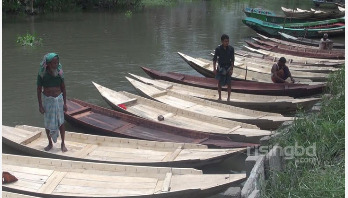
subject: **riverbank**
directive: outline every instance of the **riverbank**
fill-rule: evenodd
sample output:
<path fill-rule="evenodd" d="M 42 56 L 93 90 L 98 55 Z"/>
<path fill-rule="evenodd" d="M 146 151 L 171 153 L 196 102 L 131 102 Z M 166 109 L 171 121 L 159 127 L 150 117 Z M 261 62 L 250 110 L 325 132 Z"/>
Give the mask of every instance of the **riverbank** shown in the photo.
<path fill-rule="evenodd" d="M 331 75 L 326 92 L 322 99 L 321 108 L 320 112 L 308 115 L 300 114 L 292 125 L 284 129 L 279 130 L 279 135 L 271 141 L 272 145 L 278 144 L 284 151 L 284 158 L 286 158 L 284 171 L 271 173 L 262 190 L 262 197 L 344 197 L 345 191 L 344 185 L 345 183 L 344 167 L 345 161 L 344 157 L 345 143 L 345 70 L 343 69 Z"/>

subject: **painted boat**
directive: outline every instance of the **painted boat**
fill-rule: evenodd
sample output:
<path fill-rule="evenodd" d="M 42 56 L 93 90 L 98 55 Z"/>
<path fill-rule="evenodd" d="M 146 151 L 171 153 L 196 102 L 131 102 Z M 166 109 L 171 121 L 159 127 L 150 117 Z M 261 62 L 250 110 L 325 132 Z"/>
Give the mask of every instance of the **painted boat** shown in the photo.
<path fill-rule="evenodd" d="M 316 19 L 308 18 L 303 18 L 305 19 L 290 17 L 282 16 L 278 16 L 276 15 L 272 12 L 265 10 L 261 9 L 249 8 L 245 8 L 244 10 L 245 16 L 254 18 L 267 22 L 280 24 L 287 23 L 300 23 L 307 22 L 315 20 Z"/>
<path fill-rule="evenodd" d="M 313 18 L 321 19 L 325 19 L 330 17 L 332 14 L 332 13 L 328 11 L 316 10 L 311 8 L 311 11 L 315 13 L 313 13 Z M 299 8 L 296 9 L 300 10 Z"/>
<path fill-rule="evenodd" d="M 242 148 L 226 149 L 210 149 L 205 145 L 185 143 L 161 142 L 121 138 L 76 133 L 67 131 L 65 135 L 66 144 L 70 152 L 61 152 L 59 148 L 53 147 L 49 152 L 43 149 L 47 144 L 47 139 L 45 129 L 31 126 L 22 125 L 17 127 L 2 126 L 2 134 L 3 144 L 30 155 L 42 157 L 80 161 L 85 161 L 103 163 L 122 164 L 148 166 L 185 167 L 201 167 L 209 164 L 221 162 L 229 157 L 237 156 L 246 149 Z"/>
<path fill-rule="evenodd" d="M 300 18 L 300 19 L 311 18 L 313 17 L 314 13 L 313 11 L 305 10 L 300 10 L 290 9 L 283 7 L 281 7 L 282 11 L 284 12 L 285 16 L 289 17 Z"/>
<path fill-rule="evenodd" d="M 77 198 L 88 197 L 129 197 L 133 198 L 164 197 L 192 197 L 193 194 L 199 196 L 208 196 L 221 191 L 230 186 L 234 186 L 238 185 L 245 180 L 245 174 L 203 174 L 202 171 L 190 168 L 155 167 L 124 165 L 97 163 L 35 157 L 4 154 L 2 156 L 2 167 L 3 171 L 7 171 L 19 179 L 15 183 L 2 184 L 2 190 L 25 195 L 49 198 L 58 198 L 73 197 Z"/>
<path fill-rule="evenodd" d="M 319 6 L 328 6 L 332 7 L 331 6 L 335 7 L 337 3 L 338 4 L 343 4 L 343 5 L 345 4 L 345 0 L 313 0 L 314 5 L 318 7 Z"/>
<path fill-rule="evenodd" d="M 332 51 L 329 51 L 329 53 L 315 52 L 315 50 L 307 49 L 298 49 L 300 48 L 294 49 L 278 44 L 273 44 L 270 42 L 264 41 L 254 38 L 252 39 L 258 43 L 256 43 L 245 41 L 245 42 L 250 46 L 257 49 L 262 49 L 267 51 L 279 53 L 296 56 L 303 57 L 313 58 L 330 59 L 336 59 L 334 60 L 340 59 L 344 59 L 345 57 L 344 53 L 336 53 Z"/>
<path fill-rule="evenodd" d="M 260 130 L 257 126 L 249 124 L 208 116 L 190 111 L 181 109 L 165 104 L 122 91 L 118 92 L 107 88 L 95 83 L 94 84 L 106 102 L 114 109 L 120 111 L 125 112 L 150 120 L 159 122 L 170 126 L 174 126 L 186 129 L 192 129 L 206 133 L 215 135 L 219 135 L 231 138 L 233 141 L 258 143 L 261 138 L 268 135 L 271 135 L 271 131 L 265 130 Z M 160 91 L 152 94 L 152 97 L 163 95 L 166 91 Z M 135 102 L 131 104 L 125 102 L 131 100 Z"/>
<path fill-rule="evenodd" d="M 314 46 L 306 45 L 294 42 L 287 41 L 274 38 L 271 38 L 261 34 L 257 33 L 257 34 L 261 40 L 267 41 L 276 44 L 280 44 L 281 46 L 285 46 L 290 47 L 294 49 L 300 49 L 304 48 L 307 50 L 314 50 L 314 52 L 329 53 L 342 53 L 344 56 L 345 50 L 343 49 L 336 49 L 334 48 L 330 50 L 320 50 L 318 46 Z M 319 42 L 318 43 L 319 45 Z"/>
<path fill-rule="evenodd" d="M 233 81 L 231 84 L 231 90 L 235 92 L 244 93 L 263 95 L 275 95 L 297 97 L 304 97 L 322 93 L 325 85 L 290 84 L 268 83 L 253 82 L 241 81 Z M 144 70 L 144 72 L 154 79 L 159 79 L 179 83 L 199 87 L 217 90 L 217 80 L 212 78 L 207 78 L 187 75 L 178 73 L 170 72 L 165 73 L 144 67 L 140 67 Z M 221 90 L 226 90 L 227 86 L 223 86 Z"/>
<path fill-rule="evenodd" d="M 255 18 L 247 17 L 242 20 L 244 24 L 248 26 L 257 32 L 275 37 L 277 37 L 279 32 L 283 32 L 290 35 L 299 37 L 314 38 L 322 37 L 326 33 L 331 36 L 338 35 L 343 35 L 345 30 L 345 24 L 339 21 L 335 23 L 329 24 L 321 23 L 317 23 L 318 27 L 310 26 L 308 26 L 308 23 L 291 23 L 285 24 L 288 26 L 272 23 L 266 22 Z"/>
<path fill-rule="evenodd" d="M 271 68 L 273 64 L 265 67 L 256 63 L 251 64 L 249 63 L 243 63 L 236 60 L 233 72 L 236 75 L 248 77 L 254 80 L 252 81 L 273 83 L 271 79 Z M 213 70 L 213 62 L 208 60 L 202 59 L 203 58 L 196 59 L 185 54 L 179 53 L 180 56 L 193 68 L 200 73 L 204 74 L 208 74 L 210 75 L 205 77 L 215 77 Z M 311 84 L 310 80 L 311 81 L 319 82 L 323 82 L 327 80 L 328 76 L 327 74 L 322 74 L 306 72 L 291 71 L 292 75 L 298 84 L 298 82 L 309 84 Z"/>
<path fill-rule="evenodd" d="M 255 67 L 263 68 L 267 68 L 270 70 L 272 66 L 275 62 L 273 62 L 269 60 L 254 58 L 253 58 L 246 56 L 235 55 L 235 58 L 238 62 L 243 63 L 246 65 L 251 65 Z M 326 67 L 308 66 L 304 65 L 306 66 L 301 65 L 289 64 L 292 72 L 303 72 L 320 73 L 327 74 L 331 72 L 337 71 L 340 69 L 338 68 L 330 67 Z"/>
<path fill-rule="evenodd" d="M 162 90 L 165 90 L 177 93 L 182 95 L 186 95 L 211 101 L 244 108 L 257 110 L 265 112 L 272 112 L 286 114 L 290 114 L 296 111 L 300 106 L 304 110 L 310 109 L 316 103 L 321 100 L 318 98 L 295 99 L 291 97 L 285 96 L 276 96 L 258 95 L 248 94 L 242 93 L 232 92 L 230 101 L 226 101 L 227 97 L 227 92 L 223 91 L 221 92 L 222 98 L 221 102 L 218 99 L 218 95 L 216 90 L 202 88 L 186 85 L 176 83 L 162 80 L 155 80 L 139 76 L 133 74 L 129 74 L 140 81 L 153 86 Z"/>
<path fill-rule="evenodd" d="M 194 130 L 189 130 L 171 126 L 129 115 L 108 109 L 84 102 L 79 100 L 74 99 L 72 100 L 67 100 L 68 111 L 65 114 L 65 119 L 73 124 L 78 125 L 87 129 L 94 133 L 101 133 L 107 135 L 117 136 L 137 139 L 164 142 L 190 143 L 207 145 L 208 147 L 217 148 L 234 148 L 255 147 L 257 144 L 234 142 L 230 139 L 222 136 L 212 135 Z"/>
<path fill-rule="evenodd" d="M 146 84 L 131 78 L 126 77 L 127 79 L 139 93 L 151 99 L 182 109 L 197 113 L 221 118 L 255 125 L 262 129 L 267 130 L 274 130 L 278 128 L 283 122 L 287 121 L 291 121 L 295 118 L 291 117 L 285 117 L 280 114 L 251 110 L 247 109 L 223 104 L 202 99 L 187 95 L 182 94 L 168 90 L 162 90 L 151 85 Z M 165 93 L 162 95 L 157 95 L 153 93 Z"/>
<path fill-rule="evenodd" d="M 320 40 L 306 39 L 308 38 L 298 37 L 292 36 L 282 32 L 278 32 L 279 36 L 280 34 L 283 40 L 284 39 L 292 42 L 301 44 L 305 45 L 309 45 L 319 47 L 319 44 Z M 341 49 L 345 49 L 345 44 L 339 43 L 333 43 L 333 48 Z"/>
<path fill-rule="evenodd" d="M 255 52 L 263 55 L 267 57 L 268 59 L 279 60 L 280 57 L 286 57 L 286 58 L 288 61 L 289 62 L 301 63 L 308 64 L 313 66 L 318 64 L 318 66 L 323 65 L 323 64 L 327 66 L 329 65 L 336 66 L 341 66 L 344 64 L 344 60 L 324 59 L 313 58 L 303 57 L 296 56 L 287 54 L 279 53 L 268 51 L 261 49 L 256 49 L 252 47 L 248 46 L 244 46 L 244 47 L 253 52 Z"/>

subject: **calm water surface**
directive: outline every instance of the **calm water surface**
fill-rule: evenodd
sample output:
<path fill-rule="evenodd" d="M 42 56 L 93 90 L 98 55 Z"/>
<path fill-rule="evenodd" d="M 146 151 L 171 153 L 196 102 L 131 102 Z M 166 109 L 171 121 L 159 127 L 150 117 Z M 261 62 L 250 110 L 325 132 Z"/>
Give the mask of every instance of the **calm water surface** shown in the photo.
<path fill-rule="evenodd" d="M 64 71 L 68 98 L 75 98 L 109 108 L 91 82 L 94 81 L 102 85 L 115 90 L 137 93 L 124 77 L 130 72 L 138 75 L 147 76 L 138 66 L 145 66 L 162 71 L 172 71 L 195 75 L 200 75 L 193 70 L 177 55 L 178 51 L 194 56 L 210 58 L 209 54 L 220 42 L 220 37 L 223 32 L 230 36 L 230 43 L 237 49 L 243 49 L 244 40 L 251 36 L 256 35 L 254 31 L 243 24 L 241 20 L 245 17 L 243 11 L 244 7 L 262 7 L 281 14 L 280 6 L 292 8 L 300 7 L 306 9 L 313 7 L 312 2 L 277 0 L 255 1 L 236 1 L 195 1 L 188 3 L 182 3 L 169 7 L 161 7 L 147 8 L 133 13 L 132 17 L 126 17 L 124 13 L 109 12 L 60 13 L 41 16 L 3 16 L 2 64 L 3 80 L 2 94 L 3 124 L 11 126 L 23 124 L 43 127 L 43 116 L 39 113 L 36 92 L 36 79 L 40 61 L 46 52 L 58 52 Z M 243 171 L 243 161 L 246 156 L 239 156 L 238 160 L 230 159 L 223 163 L 207 168 L 203 171 L 210 173 L 227 173 L 235 171 Z M 34 33 L 43 40 L 43 45 L 33 48 L 16 45 L 16 37 L 27 33 Z M 79 129 L 67 124 L 66 130 L 83 132 Z M 15 153 L 17 152 L 3 146 L 3 152 Z M 334 38 L 333 41 L 344 41 L 344 38 Z"/>

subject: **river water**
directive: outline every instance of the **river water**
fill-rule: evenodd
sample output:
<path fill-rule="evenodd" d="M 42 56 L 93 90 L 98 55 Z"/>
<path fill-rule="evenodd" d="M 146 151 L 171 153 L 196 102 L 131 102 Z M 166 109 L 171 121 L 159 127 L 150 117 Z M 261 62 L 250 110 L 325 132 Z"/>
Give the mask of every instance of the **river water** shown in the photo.
<path fill-rule="evenodd" d="M 58 13 L 39 16 L 15 16 L 3 15 L 2 66 L 3 82 L 2 91 L 2 124 L 12 126 L 23 124 L 43 127 L 43 116 L 39 113 L 36 92 L 36 81 L 39 64 L 44 54 L 48 52 L 58 52 L 65 74 L 65 80 L 68 98 L 75 98 L 105 107 L 108 107 L 90 81 L 94 81 L 109 88 L 120 91 L 136 92 L 125 77 L 128 73 L 147 76 L 139 67 L 144 66 L 163 71 L 172 71 L 195 75 L 199 75 L 192 69 L 176 54 L 179 51 L 195 57 L 211 58 L 209 54 L 220 42 L 220 37 L 223 32 L 230 36 L 230 44 L 237 49 L 243 49 L 244 39 L 257 34 L 241 22 L 244 17 L 243 8 L 248 7 L 262 7 L 273 11 L 278 14 L 282 14 L 280 6 L 307 9 L 314 6 L 311 1 L 267 0 L 263 1 L 251 0 L 235 0 L 233 1 L 191 1 L 180 3 L 170 6 L 146 7 L 133 13 L 131 17 L 127 17 L 123 12 L 94 12 Z M 208 173 L 226 173 L 243 171 L 243 161 L 246 156 L 242 155 L 238 160 L 230 159 L 218 165 L 207 167 L 204 171 Z M 16 44 L 17 36 L 27 33 L 34 33 L 43 40 L 42 45 L 35 47 L 24 47 Z M 83 131 L 66 123 L 66 130 L 82 132 Z M 3 152 L 12 153 L 17 152 L 3 146 Z M 344 37 L 332 39 L 335 41 L 344 41 Z"/>

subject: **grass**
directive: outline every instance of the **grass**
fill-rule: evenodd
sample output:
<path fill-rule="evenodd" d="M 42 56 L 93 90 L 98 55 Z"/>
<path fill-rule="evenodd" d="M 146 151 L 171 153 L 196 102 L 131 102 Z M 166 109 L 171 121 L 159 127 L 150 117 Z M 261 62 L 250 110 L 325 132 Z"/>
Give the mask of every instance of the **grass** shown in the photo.
<path fill-rule="evenodd" d="M 24 46 L 31 46 L 31 47 L 35 45 L 40 45 L 42 44 L 42 40 L 41 38 L 37 38 L 37 37 L 34 33 L 33 35 L 28 33 L 25 35 L 21 36 L 17 36 L 17 40 L 16 42 L 21 45 Z"/>
<path fill-rule="evenodd" d="M 262 197 L 275 197 L 279 198 L 284 197 L 344 197 L 345 194 L 344 189 L 345 182 L 344 167 L 345 162 L 344 158 L 345 142 L 345 82 L 344 77 L 345 69 L 341 70 L 331 75 L 328 82 L 326 92 L 327 94 L 322 97 L 322 107 L 319 113 L 315 113 L 307 115 L 300 113 L 299 116 L 289 128 L 282 129 L 279 136 L 273 140 L 272 144 L 278 143 L 282 147 L 299 145 L 305 148 L 315 145 L 315 156 L 298 156 L 286 161 L 285 171 L 279 172 L 273 172 L 267 181 L 262 192 Z"/>

